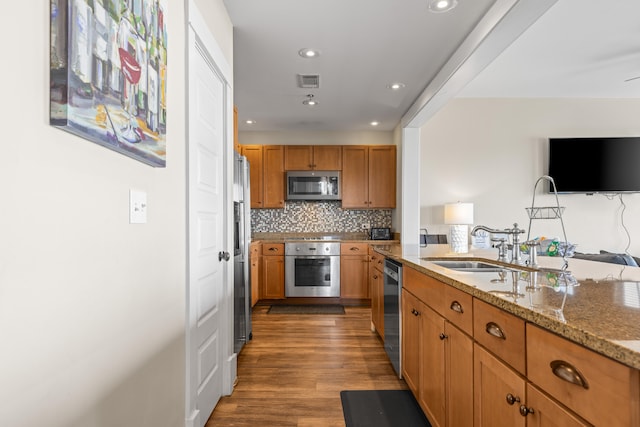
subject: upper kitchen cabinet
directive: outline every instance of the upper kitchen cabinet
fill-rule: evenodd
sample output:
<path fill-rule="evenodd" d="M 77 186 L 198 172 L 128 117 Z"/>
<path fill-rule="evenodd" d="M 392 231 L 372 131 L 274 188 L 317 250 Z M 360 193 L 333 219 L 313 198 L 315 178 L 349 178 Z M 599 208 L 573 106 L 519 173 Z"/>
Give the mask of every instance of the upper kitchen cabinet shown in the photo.
<path fill-rule="evenodd" d="M 284 148 L 280 145 L 242 145 L 242 153 L 249 162 L 250 167 L 251 203 L 251 208 L 284 208 L 285 173 L 284 172 Z"/>
<path fill-rule="evenodd" d="M 342 146 L 336 145 L 319 145 L 315 146 L 301 145 L 285 145 L 285 170 L 318 170 L 333 171 L 342 170 Z"/>
<path fill-rule="evenodd" d="M 238 110 L 236 106 L 234 106 L 233 111 L 233 118 L 234 140 L 234 149 L 236 152 L 241 153 L 241 147 L 239 142 L 238 129 Z"/>
<path fill-rule="evenodd" d="M 391 209 L 396 207 L 396 145 L 381 145 L 379 146 L 342 146 L 342 164 L 347 165 L 342 172 L 342 207 L 347 209 L 378 208 L 386 208 Z"/>

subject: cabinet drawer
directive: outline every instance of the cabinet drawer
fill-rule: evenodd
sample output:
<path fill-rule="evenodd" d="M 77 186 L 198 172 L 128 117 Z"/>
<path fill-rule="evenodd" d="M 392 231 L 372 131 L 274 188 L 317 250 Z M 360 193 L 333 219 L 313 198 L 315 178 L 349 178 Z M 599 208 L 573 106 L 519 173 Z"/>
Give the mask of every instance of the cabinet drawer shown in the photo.
<path fill-rule="evenodd" d="M 473 297 L 470 295 L 462 291 L 451 286 L 445 286 L 444 305 L 444 317 L 463 331 L 469 335 L 473 336 Z"/>
<path fill-rule="evenodd" d="M 589 422 L 596 425 L 625 426 L 640 425 L 640 377 L 639 372 L 538 327 L 527 323 L 527 367 L 529 380 L 548 393 Z"/>
<path fill-rule="evenodd" d="M 340 255 L 368 255 L 368 249 L 369 245 L 366 243 L 341 243 L 340 250 Z"/>
<path fill-rule="evenodd" d="M 263 243 L 262 248 L 262 252 L 263 256 L 272 256 L 278 255 L 283 256 L 284 254 L 284 244 L 282 243 Z"/>
<path fill-rule="evenodd" d="M 416 270 L 411 268 L 405 267 L 403 270 L 403 282 L 402 286 L 408 290 L 420 300 L 442 315 L 443 314 L 444 300 L 444 292 L 447 285 Z"/>
<path fill-rule="evenodd" d="M 474 339 L 508 364 L 514 369 L 524 375 L 525 373 L 525 322 L 517 317 L 498 308 L 477 299 L 473 299 L 474 323 Z"/>

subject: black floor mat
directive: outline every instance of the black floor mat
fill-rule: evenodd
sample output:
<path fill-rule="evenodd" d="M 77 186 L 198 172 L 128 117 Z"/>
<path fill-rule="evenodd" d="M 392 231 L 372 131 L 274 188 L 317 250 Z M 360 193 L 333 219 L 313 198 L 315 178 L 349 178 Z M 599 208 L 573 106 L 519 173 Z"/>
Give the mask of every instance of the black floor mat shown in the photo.
<path fill-rule="evenodd" d="M 272 305 L 267 312 L 269 314 L 346 314 L 343 305 L 331 304 L 293 304 L 289 305 L 283 304 Z"/>
<path fill-rule="evenodd" d="M 406 390 L 354 390 L 354 391 L 340 391 L 346 427 L 432 427 L 410 391 Z"/>

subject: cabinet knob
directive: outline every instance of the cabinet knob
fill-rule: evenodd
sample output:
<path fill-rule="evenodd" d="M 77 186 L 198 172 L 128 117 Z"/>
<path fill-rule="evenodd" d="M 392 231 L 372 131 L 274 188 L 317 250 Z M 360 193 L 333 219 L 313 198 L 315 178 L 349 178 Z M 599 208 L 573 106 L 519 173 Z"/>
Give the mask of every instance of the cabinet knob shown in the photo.
<path fill-rule="evenodd" d="M 525 417 L 529 414 L 533 414 L 534 413 L 534 409 L 533 408 L 529 408 L 524 405 L 521 405 L 519 409 L 520 414 L 524 417 Z"/>
<path fill-rule="evenodd" d="M 449 335 L 443 334 L 445 333 L 440 333 L 439 336 L 440 339 L 443 340 L 449 337 L 447 336 Z"/>
<path fill-rule="evenodd" d="M 512 393 L 508 393 L 506 396 L 506 400 L 509 405 L 512 405 L 517 402 L 520 402 L 520 398 L 511 394 Z"/>
<path fill-rule="evenodd" d="M 420 312 L 415 309 L 412 308 L 411 313 L 415 315 L 415 316 L 419 316 L 420 314 Z"/>

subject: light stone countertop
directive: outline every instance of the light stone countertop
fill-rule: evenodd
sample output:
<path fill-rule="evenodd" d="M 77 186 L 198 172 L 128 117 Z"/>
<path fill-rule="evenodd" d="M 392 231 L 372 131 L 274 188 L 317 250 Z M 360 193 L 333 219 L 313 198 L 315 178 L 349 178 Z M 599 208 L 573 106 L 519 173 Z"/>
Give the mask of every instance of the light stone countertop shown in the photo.
<path fill-rule="evenodd" d="M 397 260 L 405 265 L 457 288 L 482 300 L 630 367 L 640 369 L 640 268 L 599 262 L 567 258 L 569 276 L 561 273 L 563 262 L 561 257 L 538 257 L 539 270 L 527 269 L 516 273 L 508 272 L 501 277 L 498 272 L 460 272 L 437 265 L 433 261 L 438 259 L 457 258 L 497 262 L 497 249 L 485 249 L 477 250 L 471 247 L 469 253 L 463 254 L 450 253 L 448 245 L 430 245 L 426 247 L 409 247 L 398 244 L 384 245 L 375 246 L 376 251 L 383 255 Z"/>

